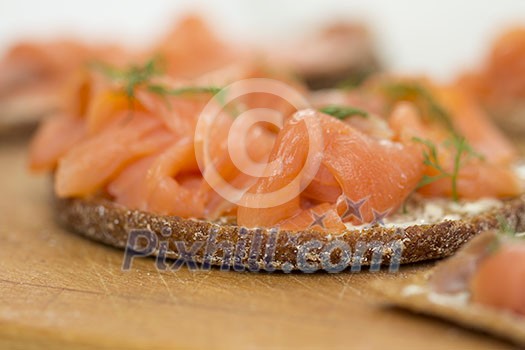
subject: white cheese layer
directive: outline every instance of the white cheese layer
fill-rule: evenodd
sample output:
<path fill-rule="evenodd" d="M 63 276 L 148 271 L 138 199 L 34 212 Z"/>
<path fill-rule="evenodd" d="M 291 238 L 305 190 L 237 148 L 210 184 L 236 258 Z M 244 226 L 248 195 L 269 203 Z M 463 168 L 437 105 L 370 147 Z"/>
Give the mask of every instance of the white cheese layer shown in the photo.
<path fill-rule="evenodd" d="M 485 198 L 477 200 L 463 200 L 456 202 L 449 199 L 439 198 L 423 198 L 417 195 L 413 195 L 406 207 L 405 210 L 401 209 L 395 214 L 386 217 L 383 221 L 385 227 L 392 228 L 405 228 L 410 226 L 428 224 L 434 224 L 449 220 L 459 220 L 466 217 L 480 214 L 489 210 L 501 207 L 503 205 L 502 201 L 492 198 Z M 370 224 L 360 225 L 353 225 L 347 222 L 348 229 L 365 229 Z"/>

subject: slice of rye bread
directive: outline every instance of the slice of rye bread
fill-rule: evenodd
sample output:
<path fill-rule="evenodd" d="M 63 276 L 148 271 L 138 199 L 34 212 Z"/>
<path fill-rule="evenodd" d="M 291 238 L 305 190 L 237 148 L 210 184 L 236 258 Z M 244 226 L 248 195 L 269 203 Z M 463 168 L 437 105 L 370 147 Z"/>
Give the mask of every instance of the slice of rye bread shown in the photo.
<path fill-rule="evenodd" d="M 192 246 L 196 249 L 192 257 L 196 263 L 226 267 L 232 265 L 239 268 L 292 271 L 299 270 L 310 272 L 317 270 L 339 271 L 346 266 L 366 266 L 377 264 L 373 257 L 374 252 L 382 253 L 382 264 L 404 264 L 446 257 L 451 255 L 468 240 L 478 233 L 491 229 L 499 229 L 501 225 L 518 232 L 525 231 L 525 195 L 517 198 L 503 201 L 501 206 L 476 215 L 466 216 L 459 220 L 446 220 L 433 224 L 412 225 L 404 228 L 375 225 L 360 230 L 350 229 L 340 233 L 329 234 L 311 230 L 295 232 L 272 229 L 248 229 L 237 226 L 224 220 L 215 222 L 160 215 L 128 209 L 103 198 L 81 199 L 60 199 L 55 197 L 55 207 L 59 222 L 76 232 L 95 240 L 120 248 L 126 248 L 130 231 L 139 229 L 148 230 L 158 238 L 157 247 L 152 255 L 164 255 L 169 258 L 181 258 L 180 242 L 184 242 L 184 247 L 188 252 Z M 226 241 L 233 250 L 233 259 L 224 258 L 224 249 L 213 249 Z M 166 254 L 157 249 L 161 241 L 169 241 L 169 248 Z M 343 248 L 351 255 L 344 255 Z"/>

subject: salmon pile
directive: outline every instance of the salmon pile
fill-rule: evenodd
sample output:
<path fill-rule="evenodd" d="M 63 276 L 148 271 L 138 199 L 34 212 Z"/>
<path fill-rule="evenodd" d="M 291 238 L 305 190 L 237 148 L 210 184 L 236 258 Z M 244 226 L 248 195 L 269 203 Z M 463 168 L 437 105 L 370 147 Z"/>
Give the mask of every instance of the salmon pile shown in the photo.
<path fill-rule="evenodd" d="M 515 197 L 523 190 L 514 168 L 518 152 L 494 125 L 470 85 L 460 83 L 438 84 L 425 77 L 409 77 L 383 73 L 373 74 L 355 86 L 313 91 L 287 60 L 268 55 L 267 59 L 222 41 L 197 18 L 188 18 L 158 44 L 139 54 L 104 59 L 100 54 L 96 65 L 79 65 L 68 80 L 58 109 L 42 123 L 31 144 L 29 166 L 34 171 L 53 173 L 56 196 L 63 198 L 103 197 L 125 207 L 159 214 L 211 220 L 227 217 L 245 227 L 276 227 L 288 230 L 344 231 L 351 225 L 376 225 L 401 209 L 409 197 L 446 198 L 452 200 Z M 285 86 L 302 98 L 300 103 L 291 102 L 288 94 L 263 90 L 248 90 L 231 98 L 229 86 L 240 81 L 260 83 L 266 81 Z M 216 111 L 211 119 L 207 118 L 209 110 Z"/>

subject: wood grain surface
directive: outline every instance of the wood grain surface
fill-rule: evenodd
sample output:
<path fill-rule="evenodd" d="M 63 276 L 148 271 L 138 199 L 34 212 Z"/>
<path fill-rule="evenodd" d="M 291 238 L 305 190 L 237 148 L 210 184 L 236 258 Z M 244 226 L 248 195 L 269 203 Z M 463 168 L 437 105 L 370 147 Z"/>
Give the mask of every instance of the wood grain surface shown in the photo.
<path fill-rule="evenodd" d="M 403 267 L 397 275 L 386 272 L 373 273 L 303 274 L 222 272 L 218 270 L 196 271 L 158 272 L 152 259 L 136 259 L 130 272 L 121 271 L 123 252 L 86 239 L 63 230 L 55 224 L 49 196 L 50 180 L 44 176 L 28 175 L 25 169 L 25 147 L 23 141 L 0 141 L 0 298 L 0 349 L 29 349 L 52 348 L 84 349 L 225 348 L 304 348 L 387 349 L 427 349 L 470 348 L 481 349 L 512 348 L 509 344 L 483 334 L 465 330 L 444 322 L 392 309 L 378 307 L 370 297 L 372 281 L 402 279 L 428 268 L 431 264 Z"/>

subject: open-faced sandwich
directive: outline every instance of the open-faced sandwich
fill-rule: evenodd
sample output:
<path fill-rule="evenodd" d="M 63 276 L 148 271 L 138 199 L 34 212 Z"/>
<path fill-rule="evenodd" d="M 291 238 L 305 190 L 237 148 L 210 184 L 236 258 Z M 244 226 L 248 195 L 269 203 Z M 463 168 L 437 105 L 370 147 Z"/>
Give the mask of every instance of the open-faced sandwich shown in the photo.
<path fill-rule="evenodd" d="M 199 71 L 199 65 L 190 67 L 200 74 L 177 74 L 178 65 L 198 63 L 189 59 L 171 60 L 184 54 L 174 49 L 160 53 L 165 57 L 121 70 L 101 62 L 84 71 L 70 89 L 69 106 L 44 122 L 31 143 L 30 168 L 52 173 L 59 220 L 76 231 L 93 238 L 120 247 L 125 247 L 131 230 L 147 230 L 159 235 L 153 253 L 175 258 L 186 258 L 189 250 L 196 262 L 273 269 L 313 271 L 322 268 L 335 272 L 356 264 L 416 262 L 450 255 L 468 239 L 482 231 L 499 226 L 498 217 L 505 217 L 519 230 L 524 222 L 523 182 L 514 147 L 495 129 L 478 103 L 458 85 L 438 85 L 426 79 L 374 76 L 356 89 L 311 91 L 286 65 L 269 66 L 263 62 L 241 59 L 228 69 L 209 72 Z"/>
<path fill-rule="evenodd" d="M 393 281 L 387 284 L 376 285 L 378 293 L 386 298 L 386 303 L 392 304 L 452 321 L 467 327 L 491 333 L 511 340 L 525 347 L 525 244 L 522 234 L 513 233 L 504 223 L 505 232 L 488 231 L 481 234 L 468 243 L 454 256 L 437 265 L 435 268 L 407 281 Z"/>

